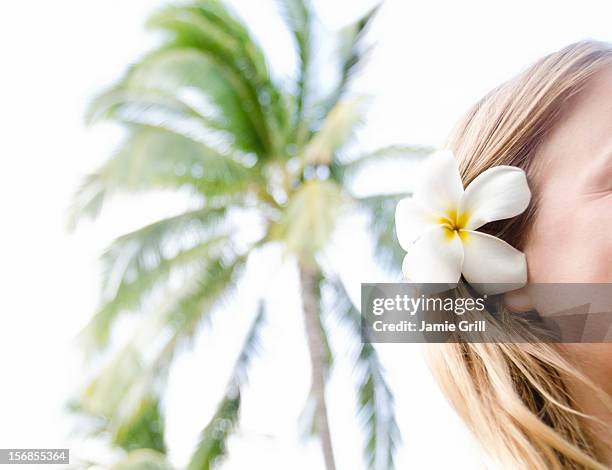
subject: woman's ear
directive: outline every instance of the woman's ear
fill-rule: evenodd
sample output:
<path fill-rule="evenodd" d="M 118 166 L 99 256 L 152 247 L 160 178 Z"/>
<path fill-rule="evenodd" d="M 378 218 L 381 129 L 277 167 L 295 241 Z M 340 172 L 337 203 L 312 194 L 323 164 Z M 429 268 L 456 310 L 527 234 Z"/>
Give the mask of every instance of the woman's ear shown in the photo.
<path fill-rule="evenodd" d="M 533 310 L 534 306 L 530 295 L 527 286 L 523 287 L 523 288 L 508 292 L 504 295 L 504 303 L 507 308 L 512 312 L 517 313 L 524 313 Z"/>

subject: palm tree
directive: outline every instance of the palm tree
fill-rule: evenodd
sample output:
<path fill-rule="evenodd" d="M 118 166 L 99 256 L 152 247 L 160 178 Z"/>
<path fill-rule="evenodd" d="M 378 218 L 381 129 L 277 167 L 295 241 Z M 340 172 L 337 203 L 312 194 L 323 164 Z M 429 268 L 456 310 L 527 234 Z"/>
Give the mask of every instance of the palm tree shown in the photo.
<path fill-rule="evenodd" d="M 153 223 L 117 238 L 103 255 L 103 302 L 84 333 L 95 350 L 105 350 L 117 319 L 132 312 L 142 312 L 143 325 L 125 348 L 118 351 L 86 388 L 74 407 L 95 419 L 95 430 L 111 435 L 113 445 L 127 450 L 126 458 L 115 468 L 170 468 L 165 459 L 163 415 L 160 402 L 168 369 L 179 346 L 189 341 L 222 301 L 235 289 L 249 255 L 269 244 L 281 245 L 298 269 L 311 370 L 312 430 L 320 438 L 326 470 L 336 469 L 324 392 L 332 360 L 322 312 L 336 313 L 356 339 L 357 397 L 365 433 L 365 458 L 368 468 L 393 468 L 393 456 L 399 437 L 393 409 L 393 397 L 374 346 L 361 342 L 360 317 L 337 274 L 321 267 L 320 258 L 343 211 L 362 211 L 368 215 L 378 257 L 400 267 L 401 252 L 392 231 L 394 206 L 400 195 L 354 196 L 350 181 L 368 165 L 381 159 L 410 159 L 428 153 L 421 147 L 393 146 L 360 156 L 349 144 L 363 115 L 365 100 L 350 92 L 351 77 L 366 53 L 362 38 L 377 9 L 370 11 L 337 34 L 323 32 L 307 0 L 279 0 L 282 19 L 293 37 L 299 65 L 292 80 L 283 83 L 273 78 L 264 53 L 244 23 L 220 0 L 198 0 L 190 4 L 165 7 L 151 18 L 148 25 L 165 33 L 163 43 L 130 67 L 119 82 L 94 100 L 87 115 L 90 123 L 106 119 L 119 123 L 126 131 L 125 140 L 110 159 L 85 180 L 75 198 L 73 221 L 97 216 L 106 200 L 115 193 L 175 190 L 188 194 L 196 204 L 183 213 Z M 238 424 L 242 392 L 265 315 L 263 301 L 245 340 L 226 391 L 211 421 L 204 428 L 188 468 L 195 470 L 210 469 L 225 453 L 226 441 Z M 312 59 L 321 40 L 337 43 L 332 86 L 322 86 Z M 257 216 L 257 230 L 243 231 L 237 221 L 246 214 Z"/>

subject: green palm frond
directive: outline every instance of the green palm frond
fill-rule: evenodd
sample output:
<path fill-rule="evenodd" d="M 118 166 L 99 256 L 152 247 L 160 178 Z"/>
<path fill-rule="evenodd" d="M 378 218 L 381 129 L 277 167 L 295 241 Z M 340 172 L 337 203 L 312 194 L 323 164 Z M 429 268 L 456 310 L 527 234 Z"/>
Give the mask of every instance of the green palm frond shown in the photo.
<path fill-rule="evenodd" d="M 261 140 L 253 125 L 252 119 L 243 107 L 244 93 L 243 89 L 234 84 L 233 73 L 219 66 L 216 61 L 203 51 L 191 48 L 178 48 L 164 47 L 149 54 L 131 68 L 120 84 L 97 97 L 89 108 L 88 117 L 91 122 L 105 118 L 124 123 L 146 124 L 172 130 L 178 133 L 189 134 L 203 141 L 220 146 L 230 144 L 245 152 L 261 152 Z"/>
<path fill-rule="evenodd" d="M 103 268 L 102 279 L 104 302 L 84 330 L 83 337 L 87 345 L 99 348 L 107 344 L 111 328 L 114 322 L 121 313 L 138 311 L 146 307 L 147 301 L 171 280 L 172 275 L 175 283 L 180 279 L 186 280 L 196 278 L 199 272 L 203 277 L 210 270 L 216 272 L 224 252 L 232 249 L 231 238 L 227 234 L 230 229 L 225 222 L 226 208 L 203 208 L 190 211 L 155 222 L 116 239 L 102 256 Z"/>
<path fill-rule="evenodd" d="M 377 258 L 383 266 L 394 272 L 398 271 L 402 264 L 405 253 L 399 244 L 395 231 L 395 211 L 397 204 L 401 199 L 409 196 L 409 193 L 398 194 L 380 195 L 356 198 L 356 201 L 361 208 L 365 210 L 369 220 L 369 228 L 374 245 L 374 251 Z"/>
<path fill-rule="evenodd" d="M 183 46 L 189 44 L 205 49 L 204 44 L 211 44 L 211 49 L 224 51 L 225 55 L 220 55 L 232 66 L 241 65 L 245 68 L 238 70 L 247 70 L 246 76 L 257 86 L 264 86 L 269 83 L 269 72 L 265 56 L 258 45 L 253 39 L 248 29 L 226 3 L 218 0 L 198 0 L 191 5 L 171 6 L 166 8 L 152 18 L 148 23 L 150 27 L 164 29 L 172 33 L 176 40 L 175 44 Z"/>
<path fill-rule="evenodd" d="M 281 15 L 284 20 L 287 27 L 294 37 L 295 45 L 303 67 L 307 66 L 310 53 L 309 43 L 311 34 L 310 25 L 312 18 L 312 12 L 309 0 L 277 0 L 280 9 Z"/>
<path fill-rule="evenodd" d="M 352 334 L 358 344 L 358 350 L 355 366 L 357 380 L 359 415 L 364 427 L 366 436 L 364 450 L 364 454 L 368 470 L 391 470 L 395 469 L 394 460 L 395 451 L 401 439 L 395 415 L 394 398 L 385 377 L 384 369 L 374 346 L 361 336 L 361 315 L 350 299 L 343 284 L 339 279 L 327 281 L 334 293 L 334 311 Z"/>
<path fill-rule="evenodd" d="M 103 303 L 85 329 L 83 336 L 87 345 L 99 348 L 106 345 L 112 324 L 120 313 L 137 311 L 144 306 L 146 301 L 155 294 L 157 288 L 163 286 L 171 274 L 179 270 L 184 277 L 190 275 L 213 256 L 217 256 L 222 248 L 226 250 L 232 240 L 219 229 L 225 222 L 226 208 L 204 208 L 190 211 L 158 221 L 122 236 L 115 240 L 102 256 L 103 271 L 102 276 Z"/>
<path fill-rule="evenodd" d="M 382 369 L 377 355 L 372 345 L 368 343 L 362 346 L 359 356 L 359 368 L 361 368 L 361 376 L 358 386 L 358 400 L 360 408 L 360 416 L 366 429 L 365 456 L 368 469 L 380 469 L 391 470 L 395 468 L 394 460 L 396 449 L 400 440 L 400 434 L 394 413 L 394 397 L 382 374 Z"/>
<path fill-rule="evenodd" d="M 326 116 L 336 105 L 343 97 L 347 90 L 351 79 L 356 70 L 359 65 L 363 64 L 367 49 L 363 44 L 363 38 L 369 27 L 375 17 L 380 5 L 377 5 L 356 21 L 343 29 L 339 34 L 338 64 L 340 69 L 338 82 L 328 96 L 322 100 L 318 107 L 320 108 L 320 116 Z"/>
<path fill-rule="evenodd" d="M 121 83 L 100 94 L 90 103 L 85 116 L 86 123 L 90 125 L 106 120 L 113 120 L 126 124 L 139 124 L 171 129 L 179 132 L 182 126 L 188 126 L 194 127 L 197 123 L 201 126 L 222 127 L 213 120 L 169 90 L 167 91 L 149 86 L 134 84 Z"/>
<path fill-rule="evenodd" d="M 166 448 L 164 440 L 164 418 L 161 411 L 160 399 L 151 393 L 147 393 L 140 401 L 131 414 L 124 422 L 120 423 L 113 436 L 113 444 L 128 451 L 141 448 L 152 449 L 162 453 L 166 453 Z"/>
<path fill-rule="evenodd" d="M 247 256 L 238 256 L 229 261 L 222 255 L 205 262 L 199 272 L 186 282 L 179 292 L 167 299 L 163 315 L 165 323 L 173 334 L 180 338 L 188 339 L 192 337 L 201 323 L 214 309 L 219 303 L 236 285 L 237 279 L 245 264 Z"/>
<path fill-rule="evenodd" d="M 240 392 L 234 391 L 223 398 L 214 415 L 211 421 L 202 432 L 201 438 L 187 468 L 189 470 L 209 470 L 215 466 L 226 454 L 226 442 L 228 437 L 232 434 L 237 423 L 240 407 Z"/>
<path fill-rule="evenodd" d="M 265 316 L 263 303 L 260 303 L 258 312 L 247 334 L 241 350 L 235 364 L 223 398 L 211 420 L 204 429 L 201 434 L 200 440 L 187 468 L 191 470 L 211 470 L 226 454 L 227 440 L 238 425 L 241 401 L 241 393 L 248 380 L 248 369 L 253 358 L 259 349 L 261 328 L 264 322 Z"/>
<path fill-rule="evenodd" d="M 286 25 L 293 36 L 299 62 L 299 66 L 297 82 L 297 88 L 295 92 L 295 112 L 292 123 L 297 135 L 296 138 L 300 144 L 306 136 L 307 125 L 304 119 L 304 109 L 309 91 L 309 78 L 311 62 L 311 41 L 312 43 L 311 33 L 312 11 L 309 0 L 277 0 Z"/>
<path fill-rule="evenodd" d="M 164 380 L 178 344 L 183 340 L 192 338 L 198 325 L 206 318 L 235 283 L 236 277 L 245 262 L 245 257 L 239 257 L 231 262 L 218 258 L 210 260 L 190 279 L 179 289 L 172 294 L 167 293 L 155 316 L 143 318 L 134 338 L 123 348 L 119 350 L 85 388 L 79 401 L 80 405 L 78 411 L 104 419 L 101 426 L 112 434 L 115 443 L 129 446 L 128 441 L 123 439 L 126 435 L 137 431 L 145 411 L 152 417 L 150 405 L 157 399 L 150 393 Z M 159 444 L 161 429 L 145 437 Z M 153 356 L 150 350 L 145 353 L 141 350 L 152 344 L 161 345 Z M 160 418 L 156 424 L 163 424 Z"/>
<path fill-rule="evenodd" d="M 112 195 L 119 192 L 185 188 L 209 200 L 217 198 L 223 201 L 242 193 L 249 187 L 257 184 L 256 171 L 245 166 L 231 153 L 221 153 L 175 133 L 153 128 L 137 126 L 132 129 L 113 157 L 94 173 L 87 178 L 75 196 L 71 212 L 70 222 L 73 227 L 79 219 L 98 216 L 105 201 Z"/>
<path fill-rule="evenodd" d="M 163 287 L 172 274 L 177 274 L 183 279 L 187 279 L 192 275 L 216 253 L 222 248 L 227 248 L 229 241 L 227 237 L 221 236 L 216 238 L 212 238 L 193 247 L 182 250 L 172 257 L 160 259 L 156 265 L 149 267 L 137 267 L 131 268 L 131 272 L 136 274 L 124 276 L 118 281 L 113 279 L 118 285 L 108 285 L 115 290 L 112 297 L 102 305 L 85 328 L 83 335 L 86 345 L 95 348 L 102 348 L 107 344 L 113 323 L 121 313 L 138 311 L 146 305 L 147 300 L 153 298 L 159 288 Z"/>
<path fill-rule="evenodd" d="M 277 137 L 286 126 L 284 119 L 286 115 L 283 108 L 285 104 L 280 93 L 269 78 L 269 72 L 263 54 L 246 29 L 227 9 L 223 3 L 213 0 L 199 1 L 192 6 L 168 6 L 150 19 L 149 26 L 167 31 L 171 36 L 168 47 L 196 50 L 209 57 L 210 61 L 216 68 L 216 72 L 227 81 L 242 104 L 242 109 L 258 139 L 257 154 L 263 157 L 279 155 L 279 143 Z"/>
<path fill-rule="evenodd" d="M 224 207 L 202 207 L 159 220 L 119 237 L 107 248 L 102 256 L 103 271 L 102 286 L 106 296 L 114 297 L 117 289 L 113 284 L 118 286 L 127 280 L 137 278 L 157 268 L 166 261 L 171 260 L 180 262 L 189 261 L 199 254 L 205 254 L 198 249 L 214 247 L 219 241 L 230 242 L 229 236 L 224 235 L 231 230 L 227 218 L 228 209 Z M 113 289 L 112 293 L 107 291 Z"/>
<path fill-rule="evenodd" d="M 128 451 L 139 448 L 153 449 L 160 452 L 165 452 L 164 431 L 164 417 L 161 410 L 158 387 L 158 371 L 149 366 L 144 356 L 133 344 L 129 344 L 116 353 L 110 360 L 85 387 L 74 410 L 80 414 L 96 418 L 89 422 L 89 433 L 94 436 L 103 433 L 108 435 L 113 445 Z"/>

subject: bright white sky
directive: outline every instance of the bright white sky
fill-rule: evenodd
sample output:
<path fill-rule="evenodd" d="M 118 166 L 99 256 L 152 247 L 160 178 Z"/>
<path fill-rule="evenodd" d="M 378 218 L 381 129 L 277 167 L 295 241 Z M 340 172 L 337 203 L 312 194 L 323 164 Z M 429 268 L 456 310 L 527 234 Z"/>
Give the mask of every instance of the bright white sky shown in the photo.
<path fill-rule="evenodd" d="M 0 275 L 0 447 L 69 447 L 82 457 L 110 457 L 103 451 L 71 434 L 75 426 L 63 409 L 83 374 L 74 337 L 96 307 L 98 292 L 97 256 L 113 236 L 177 209 L 177 200 L 161 198 L 118 203 L 99 224 L 86 226 L 71 236 L 64 229 L 69 199 L 84 174 L 111 152 L 120 134 L 108 124 L 85 130 L 82 121 L 85 105 L 93 94 L 116 79 L 126 65 L 154 43 L 141 27 L 146 17 L 161 2 L 154 0 L 107 1 L 109 0 L 3 2 L 0 8 L 0 56 L 2 60 L 0 95 L 0 149 L 0 204 L 3 223 Z M 574 2 L 521 0 L 508 2 L 434 0 L 430 1 L 389 0 L 371 34 L 378 42 L 377 50 L 358 86 L 377 96 L 360 139 L 365 148 L 391 143 L 441 143 L 454 123 L 472 102 L 543 54 L 582 38 L 612 40 L 610 25 L 612 5 L 608 0 Z M 253 369 L 253 380 L 245 398 L 242 430 L 231 443 L 231 457 L 223 468 L 311 469 L 323 467 L 317 444 L 300 442 L 295 424 L 308 388 L 308 371 L 294 273 L 272 253 L 270 258 L 252 262 L 240 305 L 249 305 L 261 289 L 270 293 L 270 325 L 266 334 L 266 348 Z M 400 468 L 477 468 L 481 459 L 463 428 L 430 379 L 417 346 L 386 345 L 380 349 L 396 394 L 398 416 L 405 440 L 397 459 Z M 181 358 L 173 370 L 167 400 L 168 420 L 167 437 L 171 458 L 178 466 L 184 464 L 223 387 L 228 363 L 222 358 L 236 349 L 244 321 L 231 318 L 217 323 L 215 336 L 205 334 L 192 355 Z M 339 469 L 359 468 L 361 440 L 355 421 L 349 366 L 340 359 L 329 388 L 331 423 Z M 270 19 L 273 1 L 233 0 L 256 28 L 257 35 L 276 61 L 286 62 L 290 49 L 278 25 Z M 342 227 L 339 235 L 351 233 L 355 241 L 340 248 L 331 256 L 356 295 L 359 282 L 383 279 L 355 253 L 365 239 L 365 226 Z M 367 0 L 318 1 L 319 11 L 330 26 L 345 24 Z"/>

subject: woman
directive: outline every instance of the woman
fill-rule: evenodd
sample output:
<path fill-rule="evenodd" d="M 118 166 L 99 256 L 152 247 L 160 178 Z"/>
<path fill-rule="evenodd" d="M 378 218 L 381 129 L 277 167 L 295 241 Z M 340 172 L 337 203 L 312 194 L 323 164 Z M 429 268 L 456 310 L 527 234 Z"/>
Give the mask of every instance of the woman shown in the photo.
<path fill-rule="evenodd" d="M 456 129 L 448 145 L 458 159 L 464 186 L 486 169 L 499 165 L 518 166 L 526 172 L 533 195 L 531 207 L 519 217 L 487 225 L 484 230 L 504 240 L 525 253 L 528 266 L 528 280 L 533 283 L 612 283 L 612 47 L 598 42 L 581 42 L 545 57 L 523 73 L 489 93 L 467 115 Z M 430 346 L 432 368 L 445 393 L 498 466 L 511 469 L 602 469 L 612 467 L 612 344 L 480 344 L 459 343 Z M 506 303 L 513 308 L 530 309 L 519 294 L 506 294 Z"/>

